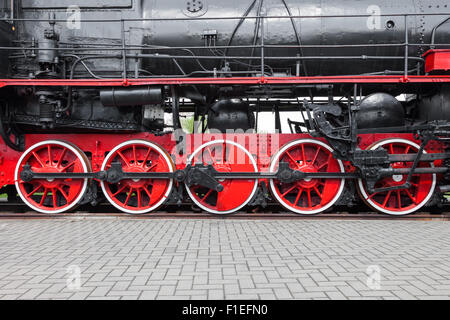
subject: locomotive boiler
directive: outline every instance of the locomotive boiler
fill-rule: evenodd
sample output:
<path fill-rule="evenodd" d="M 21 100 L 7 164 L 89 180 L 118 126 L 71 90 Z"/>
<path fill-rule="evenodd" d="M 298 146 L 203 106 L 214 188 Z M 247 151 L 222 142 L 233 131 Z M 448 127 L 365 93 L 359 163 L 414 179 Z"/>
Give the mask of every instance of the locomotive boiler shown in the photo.
<path fill-rule="evenodd" d="M 419 57 L 429 49 L 431 43 L 445 43 L 450 34 L 446 1 L 403 0 L 392 3 L 388 1 L 353 1 L 349 0 L 331 1 L 304 1 L 274 0 L 232 1 L 194 0 L 190 1 L 178 0 L 135 1 L 127 0 L 112 4 L 107 1 L 96 1 L 93 5 L 78 1 L 83 18 L 87 20 L 101 16 L 106 22 L 81 23 L 72 27 L 67 11 L 72 1 L 44 1 L 24 0 L 22 6 L 23 18 L 47 19 L 50 10 L 56 19 L 68 20 L 70 30 L 64 23 L 58 28 L 65 28 L 59 35 L 59 42 L 66 46 L 121 46 L 121 33 L 125 32 L 126 42 L 139 50 L 129 51 L 128 72 L 133 75 L 136 70 L 134 60 L 138 59 L 139 66 L 144 68 L 139 76 L 152 75 L 159 76 L 193 74 L 199 76 L 229 74 L 235 72 L 260 73 L 261 38 L 264 40 L 267 69 L 263 71 L 273 75 L 322 75 L 397 74 L 404 69 L 403 57 L 405 49 L 400 44 L 404 43 L 406 31 L 411 45 L 409 49 L 411 73 L 418 73 L 417 64 L 421 61 Z M 21 38 L 33 39 L 42 46 L 57 46 L 46 39 L 45 30 L 49 29 L 48 22 L 23 21 L 18 32 Z M 123 70 L 116 61 L 104 62 L 109 60 L 120 59 L 118 55 L 108 58 L 107 54 L 103 59 L 97 57 L 88 63 L 101 65 L 105 70 L 97 70 L 99 75 L 118 76 Z M 53 58 L 52 51 L 41 50 L 41 61 Z M 226 55 L 248 57 L 250 59 L 222 59 Z M 210 57 L 201 60 L 185 57 L 193 54 Z M 127 19 L 125 29 L 121 30 L 120 19 Z M 175 61 L 169 56 L 180 56 Z M 80 71 L 86 71 L 82 66 L 78 66 Z M 213 19 L 222 15 L 225 19 Z M 164 47 L 172 47 L 168 52 Z M 411 15 L 405 20 L 405 14 Z M 197 49 L 188 50 L 189 46 Z"/>
<path fill-rule="evenodd" d="M 198 0 L 128 0 L 108 1 L 22 0 L 5 2 L 1 11 L 0 46 L 0 134 L 3 140 L 1 182 L 10 199 L 19 198 L 34 210 L 48 214 L 70 211 L 81 204 L 98 204 L 105 200 L 122 212 L 141 214 L 152 212 L 164 205 L 192 204 L 212 214 L 227 214 L 275 203 L 297 214 L 319 214 L 339 205 L 349 206 L 363 202 L 375 211 L 393 215 L 411 214 L 423 208 L 444 206 L 449 191 L 450 75 L 450 9 L 445 1 L 404 0 L 400 1 L 264 0 L 232 1 Z M 260 115 L 271 111 L 277 133 L 265 134 Z M 289 119 L 290 133 L 282 133 L 281 114 L 297 115 L 297 121 Z M 192 117 L 194 121 L 182 130 L 182 119 Z"/>

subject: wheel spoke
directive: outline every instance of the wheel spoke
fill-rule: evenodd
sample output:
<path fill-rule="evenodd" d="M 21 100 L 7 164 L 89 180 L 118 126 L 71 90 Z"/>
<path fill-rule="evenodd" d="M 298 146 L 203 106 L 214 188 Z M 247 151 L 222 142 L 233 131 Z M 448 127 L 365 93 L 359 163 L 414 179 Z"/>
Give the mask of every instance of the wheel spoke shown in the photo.
<path fill-rule="evenodd" d="M 125 202 L 124 205 L 126 206 L 128 203 L 131 197 L 133 192 L 133 188 L 129 188 L 129 192 Z"/>
<path fill-rule="evenodd" d="M 314 186 L 314 189 L 316 193 L 320 198 L 322 201 L 323 197 L 323 196 L 317 187 L 318 186 Z"/>
<path fill-rule="evenodd" d="M 31 193 L 27 194 L 27 197 L 30 197 L 36 193 L 37 191 L 41 189 L 42 185 L 42 184 L 39 183 L 38 187 L 34 189 Z"/>
<path fill-rule="evenodd" d="M 392 192 L 393 191 L 389 191 L 387 194 L 387 196 L 386 196 L 384 201 L 382 205 L 384 207 L 386 207 L 391 196 Z"/>
<path fill-rule="evenodd" d="M 111 195 L 114 197 L 115 197 L 124 191 L 127 187 L 127 185 L 125 185 L 121 187 L 118 191 Z"/>
<path fill-rule="evenodd" d="M 401 193 L 400 190 L 397 190 L 397 195 L 398 205 L 399 209 L 402 209 L 401 197 Z"/>
<path fill-rule="evenodd" d="M 59 192 L 61 193 L 66 200 L 68 203 L 69 201 L 69 197 L 64 191 L 61 187 L 58 187 Z"/>
<path fill-rule="evenodd" d="M 409 190 L 405 189 L 405 191 L 408 196 L 413 202 L 413 203 L 417 205 L 417 199 L 414 197 L 412 195 Z"/>
<path fill-rule="evenodd" d="M 64 166 L 63 171 L 65 171 L 72 167 L 73 166 L 77 163 L 78 159 L 76 160 L 75 160 L 65 167 Z"/>
<path fill-rule="evenodd" d="M 369 196 L 369 197 L 367 198 L 372 199 L 377 195 L 380 193 L 379 192 L 376 192 L 370 195 Z"/>
<path fill-rule="evenodd" d="M 286 152 L 286 154 L 293 163 L 294 164 L 300 169 L 301 167 L 299 164 L 293 157 L 289 152 Z"/>
<path fill-rule="evenodd" d="M 146 169 L 146 172 L 149 172 L 158 166 L 158 163 L 155 164 L 150 167 Z"/>
<path fill-rule="evenodd" d="M 301 144 L 301 149 L 302 153 L 303 163 L 305 164 L 307 163 L 307 159 L 306 158 L 304 144 Z"/>
<path fill-rule="evenodd" d="M 40 202 L 40 206 L 43 206 L 44 203 L 46 198 L 47 198 L 48 193 L 48 189 L 46 187 L 45 190 Z"/>
<path fill-rule="evenodd" d="M 58 207 L 57 202 L 56 193 L 57 193 L 55 188 L 53 188 L 52 191 L 53 204 L 54 208 L 57 208 Z"/>
<path fill-rule="evenodd" d="M 303 194 L 303 190 L 302 188 L 298 188 L 299 192 L 297 196 L 295 201 L 294 206 L 298 206 L 298 203 L 300 199 L 302 192 Z"/>
<path fill-rule="evenodd" d="M 149 198 L 149 201 L 151 201 L 152 196 L 149 190 L 145 187 L 142 189 L 145 191 Z"/>
<path fill-rule="evenodd" d="M 207 200 L 210 195 L 211 195 L 213 191 L 211 188 L 202 199 L 201 201 L 203 202 Z"/>
<path fill-rule="evenodd" d="M 298 187 L 295 185 L 286 192 L 282 194 L 282 196 L 283 198 L 291 192 L 296 188 Z"/>
<path fill-rule="evenodd" d="M 52 156 L 51 146 L 50 143 L 47 147 L 48 151 L 48 156 L 50 166 L 51 165 L 53 165 Z"/>
<path fill-rule="evenodd" d="M 395 154 L 393 144 L 390 144 L 389 146 L 391 154 Z"/>
<path fill-rule="evenodd" d="M 129 167 L 129 162 L 127 158 L 119 151 L 117 151 L 117 153 L 119 156 L 123 161 L 126 166 Z"/>
<path fill-rule="evenodd" d="M 136 145 L 133 145 L 133 151 L 134 163 L 136 166 L 138 162 L 137 158 L 136 149 Z"/>
<path fill-rule="evenodd" d="M 64 148 L 59 160 L 58 159 L 57 167 L 60 168 L 63 160 L 67 152 L 67 150 L 68 149 Z"/>
<path fill-rule="evenodd" d="M 317 160 L 320 153 L 321 148 L 320 145 L 317 149 L 316 153 L 311 163 L 313 166 L 314 164 Z"/>
<path fill-rule="evenodd" d="M 149 149 L 145 157 L 144 156 L 143 166 L 145 166 L 148 159 L 151 153 L 152 149 L 153 148 L 149 148 Z"/>
<path fill-rule="evenodd" d="M 33 151 L 32 154 L 39 163 L 43 169 L 46 166 L 42 159 L 39 157 L 37 153 Z"/>
<path fill-rule="evenodd" d="M 308 202 L 309 208 L 312 208 L 311 191 L 310 189 L 309 189 L 307 190 Z"/>
<path fill-rule="evenodd" d="M 142 206 L 141 194 L 141 190 L 139 187 L 136 191 L 138 200 L 138 207 L 141 208 Z"/>

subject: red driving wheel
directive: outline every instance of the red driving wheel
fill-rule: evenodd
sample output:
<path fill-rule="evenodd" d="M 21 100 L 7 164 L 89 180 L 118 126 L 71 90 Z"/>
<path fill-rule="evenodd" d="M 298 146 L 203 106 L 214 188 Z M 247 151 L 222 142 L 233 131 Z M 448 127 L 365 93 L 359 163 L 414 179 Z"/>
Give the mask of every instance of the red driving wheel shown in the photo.
<path fill-rule="evenodd" d="M 428 203 L 434 193 L 436 185 L 436 174 L 426 174 L 424 175 L 413 175 L 411 182 L 411 188 L 391 191 L 379 192 L 371 194 L 367 191 L 365 183 L 360 179 L 358 183 L 359 192 L 363 200 L 374 210 L 391 215 L 406 215 L 416 212 Z M 369 150 L 375 150 L 379 148 L 383 148 L 387 150 L 389 154 L 417 154 L 421 146 L 411 141 L 403 139 L 388 139 L 379 142 L 370 147 Z M 375 184 L 375 189 L 403 186 L 407 180 L 407 175 L 393 175 L 395 176 L 383 178 Z M 400 162 L 391 164 L 391 168 L 398 169 L 412 168 L 413 162 Z M 422 162 L 418 167 L 432 167 L 433 164 Z"/>
<path fill-rule="evenodd" d="M 18 163 L 15 172 L 16 188 L 19 195 L 24 202 L 31 208 L 36 211 L 47 214 L 55 214 L 65 212 L 71 210 L 80 202 L 86 191 L 88 183 L 88 179 L 37 179 L 29 182 L 25 182 L 20 179 L 20 175 L 25 165 L 30 165 L 33 172 L 38 173 L 86 173 L 91 172 L 90 162 L 84 153 L 75 146 L 69 143 L 61 141 L 44 141 L 33 146 L 24 153 Z"/>
<path fill-rule="evenodd" d="M 101 182 L 101 186 L 104 193 L 109 202 L 118 209 L 129 214 L 143 214 L 151 212 L 159 208 L 168 199 L 173 187 L 173 180 L 161 179 L 127 179 L 113 184 L 103 181 Z M 106 158 L 102 166 L 102 171 L 106 171 L 110 169 L 112 163 L 121 163 L 123 172 L 139 173 L 156 172 L 174 172 L 174 165 L 172 160 L 166 151 L 161 147 L 153 143 L 146 141 L 136 140 L 123 143 L 110 152 Z"/>
<path fill-rule="evenodd" d="M 279 203 L 287 209 L 295 213 L 302 214 L 317 214 L 326 210 L 335 204 L 339 199 L 344 189 L 345 183 L 345 179 L 306 179 L 290 183 L 283 183 L 277 180 L 271 180 L 270 185 L 272 193 Z M 278 171 L 280 162 L 288 163 L 291 169 L 311 173 L 344 173 L 345 170 L 342 162 L 334 158 L 332 148 L 319 140 L 304 140 L 294 141 L 283 147 L 275 157 L 271 165 L 270 171 L 274 173 Z"/>
<path fill-rule="evenodd" d="M 199 207 L 208 212 L 214 214 L 229 214 L 237 211 L 241 209 L 251 201 L 257 190 L 258 180 L 228 179 L 219 180 L 219 183 L 225 188 L 221 193 L 203 186 L 195 185 L 190 187 L 186 186 L 190 197 Z M 235 172 L 258 172 L 256 162 L 250 152 L 240 145 L 230 141 L 219 140 L 207 143 L 197 149 L 189 159 L 188 164 L 194 166 L 198 164 L 211 165 L 218 171 L 228 173 Z"/>

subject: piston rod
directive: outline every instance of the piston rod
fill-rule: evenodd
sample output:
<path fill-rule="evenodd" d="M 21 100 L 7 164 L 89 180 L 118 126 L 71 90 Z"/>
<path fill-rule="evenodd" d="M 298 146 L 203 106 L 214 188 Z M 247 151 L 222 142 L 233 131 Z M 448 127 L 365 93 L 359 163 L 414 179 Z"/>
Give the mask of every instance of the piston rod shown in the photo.
<path fill-rule="evenodd" d="M 179 170 L 175 172 L 147 172 L 143 173 L 123 172 L 121 164 L 112 164 L 111 169 L 94 173 L 37 173 L 32 171 L 29 165 L 24 166 L 23 170 L 20 175 L 22 181 L 27 182 L 38 179 L 94 179 L 111 183 L 117 183 L 123 180 L 132 179 L 145 179 L 168 180 L 173 179 L 179 182 L 185 182 L 202 185 L 202 181 L 210 179 L 216 180 L 225 179 L 245 180 L 254 179 L 275 179 L 280 181 L 286 183 L 308 179 L 358 179 L 362 176 L 357 173 L 347 173 L 335 172 L 337 173 L 323 172 L 309 173 L 291 169 L 287 163 L 280 163 L 280 169 L 276 172 L 235 172 L 227 173 L 219 172 L 212 166 L 188 166 L 183 170 Z M 443 174 L 448 172 L 449 168 L 443 167 L 441 168 L 418 168 L 414 170 L 414 174 Z M 409 175 L 410 169 L 384 169 L 380 170 L 380 177 L 387 177 L 397 175 Z"/>

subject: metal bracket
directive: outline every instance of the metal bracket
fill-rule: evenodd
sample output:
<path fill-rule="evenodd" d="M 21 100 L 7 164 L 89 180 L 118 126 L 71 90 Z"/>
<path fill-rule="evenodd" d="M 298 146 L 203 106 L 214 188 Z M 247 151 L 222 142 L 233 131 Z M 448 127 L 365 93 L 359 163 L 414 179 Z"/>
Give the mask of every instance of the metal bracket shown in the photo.
<path fill-rule="evenodd" d="M 268 202 L 270 199 L 268 195 L 269 194 L 266 183 L 265 182 L 261 182 L 254 197 L 248 205 L 253 207 L 260 206 L 265 209 L 268 205 Z"/>
<path fill-rule="evenodd" d="M 189 165 L 186 169 L 187 174 L 185 182 L 187 186 L 199 185 L 219 192 L 223 192 L 224 188 L 214 177 L 218 172 L 214 168 L 214 167 L 210 165 L 206 167 L 202 165 L 198 165 L 193 167 Z"/>

